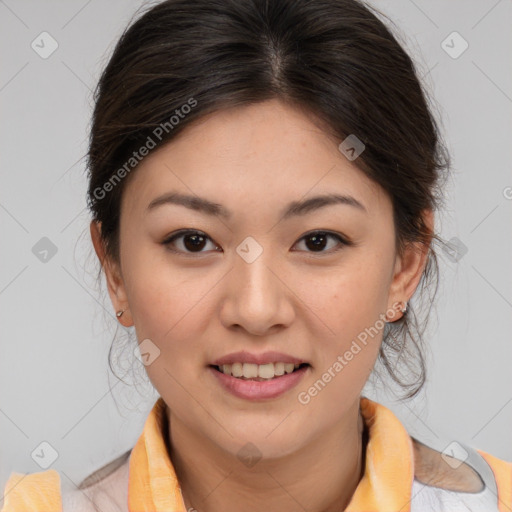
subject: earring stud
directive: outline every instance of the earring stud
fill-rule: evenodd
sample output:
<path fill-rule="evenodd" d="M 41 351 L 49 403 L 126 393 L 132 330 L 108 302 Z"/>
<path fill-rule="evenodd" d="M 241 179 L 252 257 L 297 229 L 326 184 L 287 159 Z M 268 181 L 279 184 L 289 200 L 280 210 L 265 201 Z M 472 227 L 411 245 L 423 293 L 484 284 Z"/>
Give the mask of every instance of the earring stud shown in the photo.
<path fill-rule="evenodd" d="M 116 315 L 118 318 L 121 317 L 126 310 L 126 309 L 124 310 L 120 310 L 116 312 Z"/>
<path fill-rule="evenodd" d="M 408 308 L 408 302 L 406 301 L 401 301 L 399 302 L 395 302 L 392 307 L 386 314 L 385 319 L 386 317 L 386 323 L 392 323 L 399 320 L 395 318 L 399 310 L 401 312 L 404 317 L 406 313 Z"/>

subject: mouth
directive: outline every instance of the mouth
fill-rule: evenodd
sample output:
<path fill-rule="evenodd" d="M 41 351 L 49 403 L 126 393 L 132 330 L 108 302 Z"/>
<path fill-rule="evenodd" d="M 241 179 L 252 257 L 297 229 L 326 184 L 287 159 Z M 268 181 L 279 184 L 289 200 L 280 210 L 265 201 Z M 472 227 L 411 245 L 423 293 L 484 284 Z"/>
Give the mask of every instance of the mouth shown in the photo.
<path fill-rule="evenodd" d="M 309 363 L 294 364 L 290 363 L 277 362 L 258 365 L 253 363 L 238 363 L 218 365 L 208 365 L 213 369 L 222 374 L 243 381 L 254 381 L 258 382 L 269 381 L 300 371 L 305 368 L 310 367 Z"/>
<path fill-rule="evenodd" d="M 301 380 L 313 369 L 309 363 L 285 363 L 281 362 L 260 364 L 250 363 L 236 363 L 216 365 L 208 365 L 209 370 L 221 388 L 238 398 L 253 401 L 264 401 L 276 399 L 284 395 L 298 385 Z"/>

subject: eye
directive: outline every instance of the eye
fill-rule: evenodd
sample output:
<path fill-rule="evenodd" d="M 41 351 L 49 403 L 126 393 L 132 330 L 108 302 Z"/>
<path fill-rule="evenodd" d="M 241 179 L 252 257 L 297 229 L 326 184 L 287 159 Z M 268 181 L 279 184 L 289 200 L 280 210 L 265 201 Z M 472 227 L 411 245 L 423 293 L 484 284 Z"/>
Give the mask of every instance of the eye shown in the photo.
<path fill-rule="evenodd" d="M 212 243 L 213 250 L 221 249 L 204 233 L 196 230 L 182 230 L 177 232 L 162 242 L 163 245 L 167 246 L 170 251 L 177 253 L 183 253 L 188 254 L 206 252 L 202 250 L 209 241 Z M 307 248 L 312 250 L 308 252 L 335 252 L 346 246 L 353 244 L 339 234 L 325 231 L 315 231 L 302 236 L 298 243 L 304 239 Z M 325 247 L 328 245 L 327 240 L 337 240 L 339 247 L 333 250 L 325 251 Z M 180 246 L 177 250 L 175 246 Z"/>
<path fill-rule="evenodd" d="M 333 233 L 325 231 L 315 231 L 307 234 L 302 237 L 299 241 L 305 240 L 306 247 L 314 249 L 309 252 L 330 252 L 328 253 L 336 252 L 341 249 L 345 246 L 349 246 L 353 244 L 337 233 Z M 323 250 L 328 244 L 325 242 L 330 238 L 338 241 L 340 246 L 332 250 L 327 251 Z"/>
<path fill-rule="evenodd" d="M 178 253 L 195 253 L 206 252 L 200 250 L 204 248 L 207 240 L 211 240 L 205 233 L 194 230 L 181 230 L 162 242 L 163 245 L 167 246 L 170 251 Z M 182 239 L 180 244 L 181 248 L 177 250 L 171 247 L 176 241 Z M 214 249 L 219 248 L 214 243 Z"/>

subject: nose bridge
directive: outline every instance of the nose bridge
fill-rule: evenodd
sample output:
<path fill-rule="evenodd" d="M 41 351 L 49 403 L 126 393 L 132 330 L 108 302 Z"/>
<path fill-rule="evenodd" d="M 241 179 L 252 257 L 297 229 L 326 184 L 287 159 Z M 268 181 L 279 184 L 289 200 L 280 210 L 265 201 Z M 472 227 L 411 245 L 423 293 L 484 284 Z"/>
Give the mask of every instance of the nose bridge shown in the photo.
<path fill-rule="evenodd" d="M 288 319 L 282 316 L 284 312 L 289 312 L 290 308 L 286 307 L 282 301 L 286 301 L 285 288 L 275 274 L 279 267 L 274 253 L 267 246 L 248 236 L 236 249 L 233 270 L 230 274 L 231 280 L 229 301 L 232 305 L 229 309 L 233 315 L 228 322 L 244 326 L 247 330 L 263 332 L 274 325 L 287 323 Z"/>
<path fill-rule="evenodd" d="M 252 237 L 247 237 L 236 249 L 237 255 L 235 261 L 235 287 L 239 300 L 248 300 L 256 305 L 264 299 L 267 304 L 275 292 L 275 282 L 276 278 L 269 267 L 272 267 L 272 259 L 275 263 L 275 257 L 266 243 L 265 247 Z"/>

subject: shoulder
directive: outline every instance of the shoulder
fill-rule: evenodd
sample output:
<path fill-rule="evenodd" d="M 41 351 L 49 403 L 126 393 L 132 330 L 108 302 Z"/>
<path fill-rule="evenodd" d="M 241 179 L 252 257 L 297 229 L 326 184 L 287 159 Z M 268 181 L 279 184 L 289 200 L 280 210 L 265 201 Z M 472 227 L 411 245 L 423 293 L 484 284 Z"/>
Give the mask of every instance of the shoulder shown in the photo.
<path fill-rule="evenodd" d="M 62 489 L 62 500 L 63 512 L 91 512 L 99 510 L 103 512 L 127 512 L 129 467 L 130 451 L 126 452 L 114 460 L 103 466 L 91 474 L 80 483 L 77 487 Z"/>
<path fill-rule="evenodd" d="M 437 451 L 412 437 L 414 452 L 414 476 L 421 483 L 447 490 L 459 492 L 477 493 L 483 490 L 485 487 L 484 481 L 480 475 L 471 465 L 445 453 Z"/>
<path fill-rule="evenodd" d="M 26 474 L 15 472 L 11 473 L 5 485 L 3 496 L 3 504 L 1 512 L 21 512 L 31 510 L 42 510 L 55 511 L 60 510 L 60 475 L 55 469 L 50 469 L 45 471 Z"/>
<path fill-rule="evenodd" d="M 81 490 L 92 488 L 97 484 L 113 476 L 121 474 L 120 469 L 126 469 L 128 466 L 131 450 L 130 449 L 112 461 L 98 469 L 83 480 L 78 487 Z"/>
<path fill-rule="evenodd" d="M 4 505 L 0 512 L 17 512 L 27 510 L 41 510 L 69 512 L 127 512 L 129 464 L 131 449 L 109 463 L 103 466 L 87 477 L 78 485 L 68 483 L 68 479 L 63 480 L 58 472 L 53 469 L 31 474 L 12 473 L 7 482 L 4 492 Z"/>
<path fill-rule="evenodd" d="M 512 510 L 512 463 L 453 440 L 441 453 L 416 439 L 411 437 L 413 449 L 414 465 L 414 475 L 411 498 L 411 512 L 442 511 L 450 511 L 497 512 L 502 510 L 501 503 Z"/>

